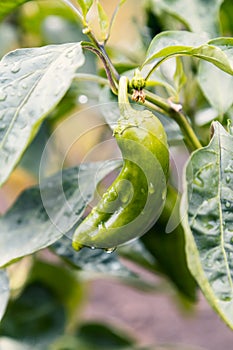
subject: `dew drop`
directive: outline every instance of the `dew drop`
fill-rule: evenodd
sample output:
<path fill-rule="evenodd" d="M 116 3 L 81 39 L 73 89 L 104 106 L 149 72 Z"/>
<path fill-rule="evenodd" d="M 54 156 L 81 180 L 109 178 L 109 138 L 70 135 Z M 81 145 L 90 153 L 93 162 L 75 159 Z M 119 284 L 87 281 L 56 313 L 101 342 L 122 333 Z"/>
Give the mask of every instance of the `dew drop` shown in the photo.
<path fill-rule="evenodd" d="M 193 183 L 199 187 L 203 187 L 204 185 L 203 181 L 200 177 L 196 177 L 193 182 Z"/>
<path fill-rule="evenodd" d="M 149 185 L 149 193 L 152 194 L 155 192 L 154 186 L 151 182 Z"/>
<path fill-rule="evenodd" d="M 96 248 L 93 246 L 90 247 L 91 250 L 95 250 Z"/>
<path fill-rule="evenodd" d="M 228 172 L 232 173 L 233 171 L 233 164 L 231 163 L 228 164 L 228 165 L 224 170 L 225 173 L 230 173 Z"/>
<path fill-rule="evenodd" d="M 231 204 L 228 200 L 225 204 L 226 208 L 230 208 L 231 206 Z"/>
<path fill-rule="evenodd" d="M 164 201 L 166 198 L 167 190 L 165 189 L 162 193 L 162 200 Z"/>
<path fill-rule="evenodd" d="M 108 255 L 109 254 L 113 253 L 116 249 L 116 247 L 112 248 L 106 248 L 105 251 Z"/>
<path fill-rule="evenodd" d="M 2 101 L 6 100 L 7 96 L 7 94 L 2 90 L 0 90 L 0 101 Z"/>
<path fill-rule="evenodd" d="M 14 73 L 16 73 L 20 71 L 21 67 L 19 63 L 16 63 L 16 65 L 15 63 L 11 69 L 11 72 Z"/>
<path fill-rule="evenodd" d="M 131 197 L 131 193 L 130 193 L 124 192 L 126 193 L 122 193 L 120 196 L 120 199 L 123 204 L 124 204 L 128 203 Z"/>
<path fill-rule="evenodd" d="M 75 53 L 73 50 L 71 50 L 67 52 L 66 55 L 67 58 L 73 58 Z"/>
<path fill-rule="evenodd" d="M 29 86 L 25 83 L 23 83 L 22 86 L 23 89 L 27 89 L 28 87 Z"/>
<path fill-rule="evenodd" d="M 106 229 L 105 223 L 103 222 L 102 222 L 98 225 L 98 229 L 101 230 Z"/>
<path fill-rule="evenodd" d="M 231 179 L 229 175 L 227 175 L 226 180 L 227 183 L 229 183 Z"/>

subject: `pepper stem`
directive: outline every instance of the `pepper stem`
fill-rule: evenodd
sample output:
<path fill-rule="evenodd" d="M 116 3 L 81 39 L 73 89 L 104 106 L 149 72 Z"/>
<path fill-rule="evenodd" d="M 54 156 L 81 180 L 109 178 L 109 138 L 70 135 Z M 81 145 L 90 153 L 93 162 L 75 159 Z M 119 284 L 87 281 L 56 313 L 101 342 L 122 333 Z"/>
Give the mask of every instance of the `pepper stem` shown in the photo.
<path fill-rule="evenodd" d="M 128 119 L 134 110 L 131 106 L 129 102 L 128 95 L 128 78 L 124 76 L 120 77 L 118 89 L 118 104 L 120 112 L 121 117 L 125 119 Z"/>

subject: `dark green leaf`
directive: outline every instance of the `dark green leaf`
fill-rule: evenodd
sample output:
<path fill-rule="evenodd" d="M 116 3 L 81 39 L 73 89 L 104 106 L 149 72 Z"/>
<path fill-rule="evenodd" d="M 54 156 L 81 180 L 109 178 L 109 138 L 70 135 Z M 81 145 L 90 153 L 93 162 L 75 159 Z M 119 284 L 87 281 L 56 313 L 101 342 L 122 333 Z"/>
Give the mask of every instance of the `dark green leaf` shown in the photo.
<path fill-rule="evenodd" d="M 0 272 L 0 322 L 2 318 L 5 312 L 5 311 L 8 301 L 10 293 L 9 288 L 9 283 L 7 274 L 5 270 L 1 269 Z"/>
<path fill-rule="evenodd" d="M 196 279 L 205 296 L 213 307 L 228 325 L 233 329 L 233 284 L 232 280 L 233 276 L 233 220 L 233 136 L 227 133 L 220 123 L 214 122 L 212 127 L 213 137 L 208 146 L 193 153 L 187 165 L 186 170 L 185 187 L 182 200 L 181 211 L 184 215 L 184 219 L 182 223 L 185 231 L 186 245 L 186 251 L 189 268 Z"/>
<path fill-rule="evenodd" d="M 22 49 L 15 50 L 3 57 L 0 63 L 0 160 L 1 164 L 0 175 L 0 185 L 6 180 L 22 155 L 25 149 L 34 137 L 42 121 L 46 116 L 56 105 L 62 98 L 70 86 L 76 70 L 85 62 L 80 43 L 69 43 L 69 44 L 45 46 L 40 48 Z"/>
<path fill-rule="evenodd" d="M 108 276 L 108 275 L 118 277 L 136 277 L 133 273 L 118 260 L 117 256 L 114 252 L 110 254 L 100 249 L 91 250 L 90 248 L 83 248 L 81 251 L 77 252 L 72 248 L 72 238 L 66 237 L 68 236 L 63 236 L 62 238 L 53 244 L 51 248 L 53 252 L 61 257 L 74 266 L 84 270 L 94 276 L 96 273 Z"/>
<path fill-rule="evenodd" d="M 30 0 L 0 0 L 0 20 L 1 20 L 18 6 L 23 4 L 29 1 Z"/>
<path fill-rule="evenodd" d="M 16 299 L 9 303 L 5 316 L 0 325 L 0 332 L 1 336 L 5 336 L 20 340 L 46 348 L 45 344 L 47 344 L 56 339 L 60 334 L 64 332 L 65 326 L 65 311 L 63 306 L 57 299 L 51 290 L 40 283 L 32 283 L 26 287 L 23 293 Z"/>
<path fill-rule="evenodd" d="M 75 225 L 82 215 L 88 202 L 93 198 L 96 184 L 111 171 L 119 165 L 119 161 L 112 161 L 108 162 L 100 162 L 80 165 L 80 168 L 70 168 L 47 179 L 37 187 L 24 191 L 15 204 L 0 220 L 0 267 L 20 257 L 27 255 L 52 244 Z"/>
<path fill-rule="evenodd" d="M 219 31 L 219 21 L 218 16 L 219 10 L 223 0 L 189 0 L 188 4 L 183 0 L 152 0 L 152 4 L 154 5 L 154 12 L 164 11 L 179 19 L 183 23 L 192 31 L 197 33 L 206 32 L 212 37 L 218 35 Z"/>
<path fill-rule="evenodd" d="M 64 236 L 58 241 L 51 246 L 51 250 L 57 255 L 73 266 L 82 270 L 82 274 L 87 280 L 99 277 L 120 279 L 120 281 L 128 285 L 143 291 L 161 291 L 164 284 L 148 281 L 144 277 L 143 275 L 136 273 L 122 263 L 118 256 L 123 256 L 137 263 L 141 263 L 142 266 L 147 267 L 150 263 L 150 258 L 153 259 L 147 251 L 136 247 L 141 246 L 139 243 L 130 244 L 128 248 L 120 248 L 115 251 L 117 252 L 106 252 L 100 249 L 83 248 L 80 252 L 75 252 L 71 245 L 71 239 L 66 234 L 66 237 Z M 145 253 L 145 257 L 138 258 L 140 253 Z M 72 232 L 70 232 L 70 236 L 72 236 Z"/>
<path fill-rule="evenodd" d="M 100 349 L 107 349 L 105 350 L 114 349 L 122 349 L 128 346 L 132 346 L 135 344 L 135 340 L 134 340 L 124 333 L 124 332 L 112 327 L 99 323 L 86 323 L 81 326 L 77 333 L 78 338 L 82 340 L 86 343 L 94 346 Z"/>
<path fill-rule="evenodd" d="M 77 318 L 77 314 L 81 305 L 83 304 L 84 296 L 83 284 L 79 282 L 76 274 L 71 270 L 65 267 L 42 261 L 36 260 L 31 271 L 29 278 L 29 283 L 33 283 L 40 282 L 51 290 L 59 301 L 65 308 L 66 317 L 68 322 L 71 320 L 73 323 L 73 317 Z"/>
<path fill-rule="evenodd" d="M 175 285 L 182 294 L 192 301 L 196 300 L 196 284 L 188 269 L 185 253 L 184 232 L 181 225 L 178 210 L 179 199 L 177 193 L 170 185 L 168 188 L 167 197 L 163 211 L 159 219 L 155 224 L 141 239 L 146 249 L 151 253 L 154 258 L 156 263 L 153 269 L 157 272 L 158 270 L 167 276 Z"/>
<path fill-rule="evenodd" d="M 178 56 L 190 56 L 199 58 L 210 62 L 227 73 L 233 74 L 233 38 L 222 38 L 214 39 L 208 42 L 206 36 L 184 31 L 167 31 L 159 34 L 153 39 L 146 55 L 146 59 L 142 66 L 144 66 L 152 62 L 154 63 L 148 67 L 151 72 L 160 64 L 165 60 L 171 57 Z"/>

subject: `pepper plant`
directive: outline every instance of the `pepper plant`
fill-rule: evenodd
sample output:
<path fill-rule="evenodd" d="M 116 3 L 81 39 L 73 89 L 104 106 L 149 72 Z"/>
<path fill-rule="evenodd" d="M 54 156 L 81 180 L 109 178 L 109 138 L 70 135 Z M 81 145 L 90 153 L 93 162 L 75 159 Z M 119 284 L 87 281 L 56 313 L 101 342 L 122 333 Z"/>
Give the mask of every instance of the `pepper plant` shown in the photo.
<path fill-rule="evenodd" d="M 140 349 L 129 337 L 116 334 L 102 325 L 81 325 L 77 317 L 84 290 L 80 277 L 83 273 L 87 279 L 96 276 L 114 277 L 135 287 L 157 289 L 156 285 L 148 281 L 126 264 L 126 260 L 157 275 L 163 275 L 186 302 L 195 303 L 199 289 L 225 324 L 233 330 L 233 130 L 232 125 L 233 113 L 233 50 L 232 3 L 226 0 L 190 0 L 188 7 L 185 0 L 145 0 L 137 3 L 140 13 L 131 13 L 137 21 L 135 43 L 128 42 L 124 48 L 110 40 L 117 29 L 114 24 L 127 5 L 127 0 L 114 1 L 112 13 L 105 8 L 106 3 L 96 0 L 58 0 L 54 1 L 0 0 L 1 36 L 7 40 L 1 40 L 0 85 L 0 184 L 4 190 L 19 169 L 33 177 L 34 185 L 23 191 L 0 217 L 0 343 L 3 348 L 26 349 L 32 346 L 36 349 Z M 91 132 L 101 128 L 102 133 L 75 164 L 66 157 L 74 143 L 87 133 L 87 127 Z M 109 140 L 115 153 L 102 159 L 98 151 L 95 161 L 88 159 L 88 154 L 100 144 L 107 151 Z M 89 211 L 93 226 L 91 232 L 81 226 Z M 159 126 L 155 134 L 157 142 L 150 135 L 155 124 L 144 120 L 148 114 Z M 73 129 L 62 155 L 57 142 L 62 143 L 65 135 Z M 156 162 L 138 147 L 139 141 L 148 150 L 156 155 Z M 167 141 L 170 149 L 170 171 L 167 177 Z M 117 149 L 116 138 L 124 158 L 133 157 L 123 164 Z M 122 147 L 119 141 L 126 129 L 128 135 Z M 98 203 L 98 221 L 92 205 L 93 200 Z M 94 330 L 99 330 L 98 342 L 92 338 Z M 106 184 L 115 178 L 114 185 L 108 191 Z M 115 229 L 113 237 L 104 238 L 111 229 Z M 100 119 L 92 124 L 92 116 L 97 114 Z M 96 198 L 96 187 L 104 199 Z M 123 96 L 120 90 L 120 81 L 124 81 Z M 149 205 L 143 204 L 144 198 L 150 198 Z M 137 219 L 137 225 L 124 226 Z M 144 136 L 138 136 L 144 126 Z M 136 158 L 138 163 L 136 167 L 132 163 Z M 158 145 L 162 136 L 163 147 Z M 22 276 L 16 284 L 17 274 Z M 120 167 L 124 172 L 117 176 Z M 145 18 L 141 24 L 141 12 Z M 156 143 L 155 151 L 150 144 Z M 84 120 L 87 126 L 83 129 Z"/>

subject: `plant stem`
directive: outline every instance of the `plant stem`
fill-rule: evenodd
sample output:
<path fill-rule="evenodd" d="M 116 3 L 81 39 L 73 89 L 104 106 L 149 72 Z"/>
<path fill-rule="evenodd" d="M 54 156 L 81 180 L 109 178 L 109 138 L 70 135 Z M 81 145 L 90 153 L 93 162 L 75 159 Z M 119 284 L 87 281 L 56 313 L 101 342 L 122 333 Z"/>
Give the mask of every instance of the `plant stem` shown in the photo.
<path fill-rule="evenodd" d="M 158 96 L 150 92 L 145 90 L 146 96 L 146 100 L 150 102 L 151 102 L 148 106 L 148 107 L 153 109 L 153 105 L 158 107 L 164 111 L 167 115 L 176 121 L 179 126 L 185 137 L 185 141 L 190 150 L 193 151 L 202 147 L 202 146 L 193 129 L 182 110 L 177 110 L 170 104 L 165 100 Z M 157 107 L 155 110 L 158 111 Z"/>
<path fill-rule="evenodd" d="M 82 46 L 83 48 L 90 51 L 94 53 L 100 58 L 104 65 L 108 80 L 109 80 L 110 86 L 113 93 L 117 95 L 117 88 L 115 80 L 112 73 L 111 67 L 109 66 L 109 62 L 105 57 L 101 51 L 93 45 L 90 43 L 86 42 L 82 44 Z"/>

